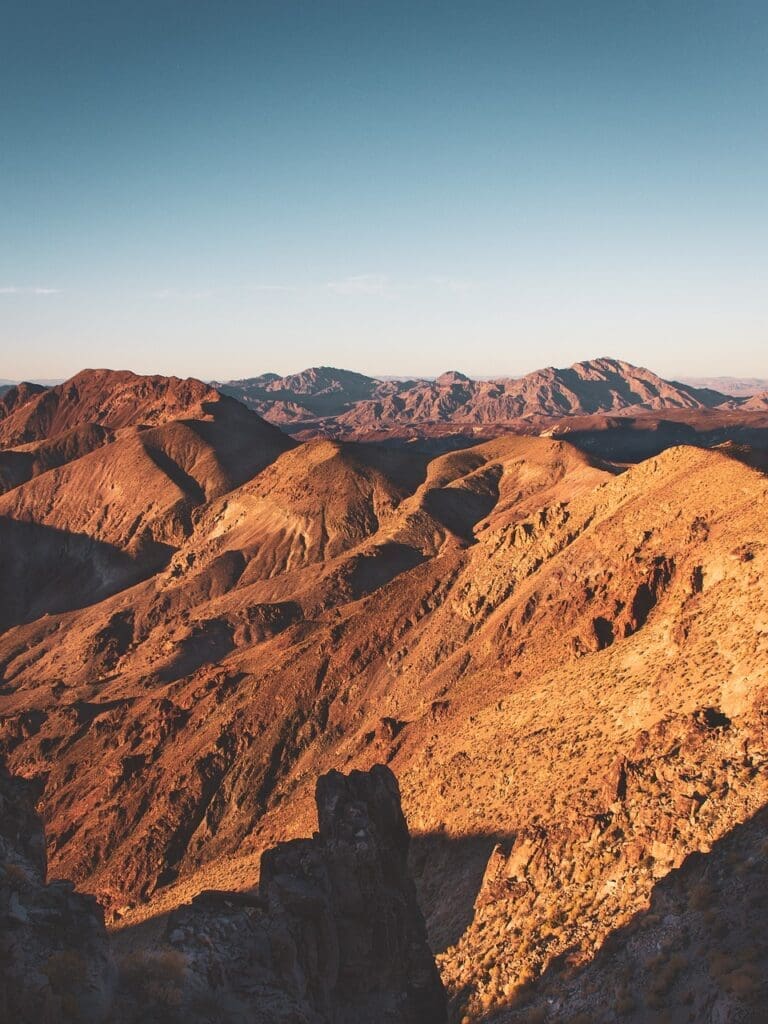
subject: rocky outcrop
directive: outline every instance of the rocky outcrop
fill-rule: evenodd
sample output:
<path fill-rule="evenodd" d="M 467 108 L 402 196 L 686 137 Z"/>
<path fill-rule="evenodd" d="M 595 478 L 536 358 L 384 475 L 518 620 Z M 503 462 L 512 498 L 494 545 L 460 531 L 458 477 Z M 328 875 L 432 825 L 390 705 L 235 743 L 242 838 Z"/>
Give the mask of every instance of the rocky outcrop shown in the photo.
<path fill-rule="evenodd" d="M 708 852 L 694 852 L 655 886 L 647 909 L 635 915 L 609 935 L 594 958 L 583 965 L 571 964 L 564 958 L 500 1012 L 482 1017 L 485 1024 L 525 1024 L 533 1020 L 546 1020 L 547 1024 L 662 1024 L 665 1020 L 693 1024 L 764 1024 L 768 1002 L 768 935 L 763 923 L 768 900 L 768 875 L 765 854 L 768 811 L 764 808 L 716 841 Z"/>
<path fill-rule="evenodd" d="M 754 935 L 729 943 L 732 926 L 722 923 L 736 916 L 722 895 L 728 885 L 743 908 L 749 901 L 738 881 L 747 873 L 754 874 L 756 906 L 764 907 L 767 889 L 764 866 L 768 752 L 768 724 L 762 709 L 735 722 L 720 708 L 710 706 L 660 721 L 654 730 L 641 732 L 628 756 L 619 756 L 603 780 L 592 816 L 575 811 L 554 823 L 531 825 L 516 835 L 510 849 L 498 844 L 491 856 L 475 904 L 475 918 L 455 948 L 440 957 L 444 978 L 462 1017 L 507 1022 L 545 1020 L 560 1024 L 580 1020 L 603 1024 L 664 1019 L 653 1014 L 669 1003 L 674 981 L 680 1021 L 757 1021 L 746 1012 L 764 997 L 768 946 L 761 942 L 759 958 L 747 948 Z M 733 1015 L 710 1016 L 708 1007 L 718 1002 L 733 1008 Z M 618 950 L 626 979 L 605 965 Z M 473 994 L 470 985 L 480 961 L 487 971 Z M 716 964 L 712 977 L 699 977 L 702 962 Z M 645 957 L 634 964 L 632 951 L 639 941 Z M 718 902 L 718 918 L 699 915 Z M 602 949 L 601 969 L 589 966 Z M 688 1016 L 694 997 L 698 1012 Z"/>
<path fill-rule="evenodd" d="M 317 786 L 319 832 L 311 839 L 283 843 L 263 855 L 260 889 L 254 893 L 206 892 L 172 915 L 159 942 L 139 933 L 118 944 L 118 955 L 113 958 L 101 908 L 94 898 L 77 893 L 68 881 L 46 882 L 45 838 L 34 804 L 35 785 L 13 777 L 0 764 L 0 1021 L 18 1024 L 98 1023 L 108 1019 L 116 1024 L 203 1024 L 206 1020 L 226 1024 L 442 1024 L 447 1020 L 445 995 L 426 937 L 426 931 L 407 866 L 409 838 L 396 779 L 384 766 L 344 776 L 334 771 L 319 779 Z"/>
<path fill-rule="evenodd" d="M 45 842 L 42 824 L 34 808 L 34 785 L 13 777 L 0 765 L 0 1020 L 21 1024 L 45 1024 L 62 1021 L 100 1022 L 104 1019 L 112 1001 L 112 967 L 103 913 L 95 898 L 77 893 L 69 882 L 57 881 L 46 884 Z"/>
<path fill-rule="evenodd" d="M 322 1024 L 438 1024 L 446 1020 L 446 997 L 427 943 L 425 927 L 407 867 L 408 835 L 395 776 L 381 764 L 368 772 L 330 773 L 320 778 L 316 790 L 319 830 L 313 838 L 283 843 L 264 854 L 258 894 L 205 893 L 170 917 L 166 934 L 168 947 L 180 954 L 186 964 L 183 1003 L 186 1020 L 205 1019 L 206 1007 L 214 1000 L 221 1021 L 236 1021 L 246 1005 L 252 1009 L 251 1021 Z"/>

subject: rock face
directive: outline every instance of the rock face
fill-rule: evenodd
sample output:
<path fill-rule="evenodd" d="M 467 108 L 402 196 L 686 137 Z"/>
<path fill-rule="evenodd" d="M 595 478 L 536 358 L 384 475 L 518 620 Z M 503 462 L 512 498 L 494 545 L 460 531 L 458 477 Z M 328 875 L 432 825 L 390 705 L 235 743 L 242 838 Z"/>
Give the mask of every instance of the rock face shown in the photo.
<path fill-rule="evenodd" d="M 214 998 L 224 1020 L 235 1019 L 247 1001 L 256 1011 L 255 1021 L 324 1024 L 439 1024 L 446 1021 L 446 997 L 427 942 L 424 922 L 407 869 L 408 835 L 395 776 L 380 764 L 369 772 L 329 773 L 317 782 L 319 832 L 312 838 L 283 843 L 264 854 L 258 896 L 207 892 L 171 916 L 167 930 L 168 942 L 188 963 L 187 1012 L 193 1014 L 201 1007 L 201 997 Z"/>
<path fill-rule="evenodd" d="M 460 1012 L 478 1020 L 495 1010 L 500 1022 L 527 1021 L 546 1011 L 546 1021 L 567 1023 L 580 1018 L 602 1024 L 663 1019 L 653 1014 L 665 1007 L 676 1021 L 715 1021 L 708 1009 L 717 1003 L 730 1007 L 723 1021 L 758 1021 L 751 1009 L 766 1005 L 768 946 L 759 923 L 768 897 L 764 852 L 768 775 L 768 724 L 763 708 L 735 720 L 711 705 L 662 720 L 653 730 L 640 732 L 630 756 L 619 758 L 605 775 L 592 815 L 564 812 L 557 823 L 530 826 L 517 834 L 509 850 L 499 843 L 491 856 L 476 900 L 474 919 L 456 947 L 441 958 L 443 977 L 452 993 L 470 992 L 467 965 L 484 957 L 489 974 Z M 751 898 L 742 883 L 750 878 Z"/>
<path fill-rule="evenodd" d="M 381 764 L 369 772 L 329 773 L 317 782 L 319 831 L 314 838 L 284 843 L 264 854 L 260 890 L 250 894 L 209 891 L 171 915 L 160 942 L 138 935 L 114 958 L 100 906 L 94 898 L 77 893 L 69 881 L 45 884 L 46 862 L 44 830 L 33 804 L 34 785 L 13 777 L 0 765 L 0 1022 L 56 1024 L 67 1021 L 96 1024 L 108 1018 L 115 1024 L 167 1024 L 214 1021 L 220 1024 L 445 1024 L 446 996 L 426 940 L 426 929 L 407 868 L 409 838 L 395 776 Z"/>
<path fill-rule="evenodd" d="M 46 885 L 46 853 L 42 823 L 34 809 L 33 785 L 11 776 L 0 763 L 0 961 L 0 1020 L 21 1024 L 36 1022 L 81 1021 L 95 1024 L 104 1019 L 111 1002 L 113 973 L 103 913 L 95 898 L 75 892 L 70 882 L 56 881 Z"/>

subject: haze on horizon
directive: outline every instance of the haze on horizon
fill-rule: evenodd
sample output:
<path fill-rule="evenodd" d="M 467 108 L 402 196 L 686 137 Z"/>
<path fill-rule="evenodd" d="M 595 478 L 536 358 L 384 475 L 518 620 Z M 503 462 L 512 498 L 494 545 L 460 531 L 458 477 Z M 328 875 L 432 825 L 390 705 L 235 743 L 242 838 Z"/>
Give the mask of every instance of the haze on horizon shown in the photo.
<path fill-rule="evenodd" d="M 669 376 L 767 376 L 768 142 L 764 119 L 768 90 L 768 8 L 762 3 L 558 2 L 330 3 L 144 0 L 128 5 L 33 0 L 6 10 L 0 48 L 3 225 L 0 234 L 0 378 L 64 378 L 86 366 L 109 366 L 222 380 L 326 364 L 369 373 L 432 376 L 452 367 L 474 376 L 502 376 L 609 354 Z"/>

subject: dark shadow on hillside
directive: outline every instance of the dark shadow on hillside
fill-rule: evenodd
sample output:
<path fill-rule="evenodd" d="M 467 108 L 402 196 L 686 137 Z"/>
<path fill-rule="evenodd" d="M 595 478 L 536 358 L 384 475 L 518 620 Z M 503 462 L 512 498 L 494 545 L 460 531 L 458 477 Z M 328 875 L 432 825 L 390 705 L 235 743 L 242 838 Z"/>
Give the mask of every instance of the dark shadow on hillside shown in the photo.
<path fill-rule="evenodd" d="M 419 903 L 426 918 L 430 945 L 434 953 L 440 953 L 457 942 L 471 922 L 474 914 L 474 905 L 491 852 L 498 843 L 507 851 L 512 847 L 513 835 L 492 833 L 452 837 L 440 832 L 411 835 L 409 858 L 410 871 L 416 885 Z"/>
<path fill-rule="evenodd" d="M 4 493 L 18 486 L 28 480 L 32 474 L 34 463 L 34 457 L 31 452 L 0 451 L 0 493 Z"/>
<path fill-rule="evenodd" d="M 249 409 L 234 399 L 225 398 L 221 403 L 205 403 L 203 409 L 213 417 L 210 421 L 189 419 L 180 421 L 216 453 L 216 458 L 230 479 L 230 486 L 235 487 L 249 480 L 275 461 L 286 451 L 296 447 L 297 443 L 276 425 L 266 422 Z"/>
<path fill-rule="evenodd" d="M 140 581 L 160 569 L 168 560 L 173 549 L 157 543 L 144 552 L 140 562 L 116 547 L 89 536 L 39 524 L 0 516 L 0 631 L 35 619 L 45 614 L 53 614 L 81 608 L 110 596 Z"/>
<path fill-rule="evenodd" d="M 453 533 L 468 540 L 472 539 L 474 526 L 492 511 L 498 500 L 498 489 L 495 485 L 491 490 L 485 493 L 458 487 L 432 488 L 424 496 L 424 509 Z"/>
<path fill-rule="evenodd" d="M 404 544 L 388 541 L 351 558 L 350 563 L 349 583 L 352 591 L 356 598 L 366 596 L 385 586 L 398 576 L 422 563 L 425 559 L 421 552 Z"/>
<path fill-rule="evenodd" d="M 191 475 L 184 470 L 182 466 L 157 446 L 147 444 L 143 447 L 147 455 L 162 472 L 175 484 L 182 493 L 196 504 L 202 504 L 205 500 L 205 495 L 201 486 Z"/>
<path fill-rule="evenodd" d="M 768 1005 L 768 930 L 764 927 L 768 905 L 768 806 L 715 843 L 709 853 L 694 853 L 654 886 L 649 910 L 636 914 L 629 923 L 610 934 L 591 962 L 575 968 L 570 962 L 578 950 L 568 951 L 551 963 L 543 975 L 513 998 L 509 1006 L 472 1019 L 493 1024 L 536 1021 L 545 1024 L 618 1024 L 623 1021 L 730 1024 L 764 1024 Z"/>
<path fill-rule="evenodd" d="M 344 451 L 358 461 L 380 472 L 408 494 L 413 494 L 426 478 L 428 465 L 432 458 L 431 454 L 412 448 L 396 447 L 374 442 L 362 441 L 343 441 Z"/>
<path fill-rule="evenodd" d="M 670 418 L 645 417 L 625 418 L 614 417 L 607 421 L 603 429 L 564 429 L 551 435 L 553 439 L 566 441 L 585 453 L 599 458 L 622 463 L 636 463 L 658 455 L 670 447 L 688 445 L 704 448 L 712 448 L 722 445 L 733 445 L 747 450 L 743 461 L 753 464 L 749 459 L 768 464 L 768 427 L 739 424 L 720 424 L 707 427 L 706 423 L 694 424 Z"/>

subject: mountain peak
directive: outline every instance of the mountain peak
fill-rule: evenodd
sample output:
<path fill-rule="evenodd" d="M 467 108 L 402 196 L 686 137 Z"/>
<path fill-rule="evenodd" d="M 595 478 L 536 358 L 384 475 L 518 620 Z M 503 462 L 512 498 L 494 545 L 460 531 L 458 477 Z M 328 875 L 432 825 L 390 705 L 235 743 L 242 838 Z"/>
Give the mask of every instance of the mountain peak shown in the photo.
<path fill-rule="evenodd" d="M 443 373 L 436 378 L 435 383 L 439 386 L 448 386 L 461 383 L 461 384 L 470 383 L 470 378 L 466 375 L 456 370 L 450 370 Z"/>

